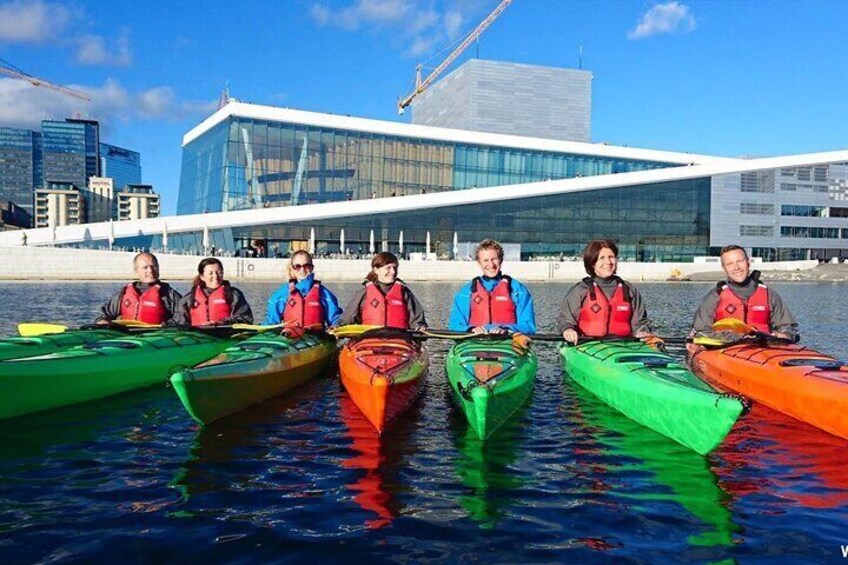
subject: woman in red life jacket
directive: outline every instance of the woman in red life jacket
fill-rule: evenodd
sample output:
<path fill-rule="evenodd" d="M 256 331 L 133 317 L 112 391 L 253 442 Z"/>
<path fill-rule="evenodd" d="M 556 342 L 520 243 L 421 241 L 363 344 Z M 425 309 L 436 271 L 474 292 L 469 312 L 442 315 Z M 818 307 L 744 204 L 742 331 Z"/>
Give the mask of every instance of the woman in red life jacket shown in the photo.
<path fill-rule="evenodd" d="M 286 326 L 282 333 L 294 337 L 302 336 L 304 328 L 322 329 L 336 324 L 342 312 L 335 295 L 315 278 L 313 256 L 305 250 L 299 250 L 292 255 L 287 266 L 288 281 L 279 287 L 271 296 L 268 303 L 264 325 L 276 325 L 284 322 Z"/>
<path fill-rule="evenodd" d="M 194 280 L 191 290 L 181 300 L 171 324 L 197 326 L 224 325 L 238 323 L 253 324 L 253 313 L 242 292 L 223 279 L 224 274 L 222 262 L 215 258 L 207 258 L 200 261 L 198 268 L 198 275 Z"/>
<path fill-rule="evenodd" d="M 629 283 L 616 276 L 618 248 L 611 240 L 592 240 L 584 250 L 583 258 L 585 270 L 589 276 L 573 286 L 566 294 L 557 321 L 558 330 L 566 341 L 576 344 L 579 337 L 600 338 L 608 336 L 631 337 L 647 337 L 650 333 L 650 322 L 639 291 Z"/>
<path fill-rule="evenodd" d="M 151 324 L 162 324 L 170 320 L 174 314 L 181 299 L 181 295 L 169 285 L 159 280 L 159 263 L 155 255 L 147 252 L 140 252 L 133 258 L 133 266 L 137 279 L 117 290 L 101 308 L 101 312 L 94 322 L 101 324 L 107 324 L 114 320 L 135 320 Z"/>
<path fill-rule="evenodd" d="M 406 329 L 425 329 L 427 325 L 423 308 L 408 287 L 398 277 L 398 258 L 390 252 L 381 252 L 374 257 L 371 263 L 372 268 L 366 277 L 362 287 L 347 305 L 338 325 L 360 324 L 374 325 Z"/>

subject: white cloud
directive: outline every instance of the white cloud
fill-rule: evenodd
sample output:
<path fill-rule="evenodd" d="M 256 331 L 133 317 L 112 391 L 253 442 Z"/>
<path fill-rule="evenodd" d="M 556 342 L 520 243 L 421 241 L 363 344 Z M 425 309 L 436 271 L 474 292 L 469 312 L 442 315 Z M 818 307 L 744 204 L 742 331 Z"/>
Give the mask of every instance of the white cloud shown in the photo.
<path fill-rule="evenodd" d="M 110 79 L 98 87 L 70 86 L 76 90 L 83 91 L 91 97 L 91 102 L 86 102 L 43 87 L 35 87 L 23 81 L 11 79 L 0 79 L 0 122 L 6 126 L 39 129 L 41 119 L 62 119 L 79 115 L 99 120 L 104 124 L 137 120 L 178 120 L 209 115 L 216 109 L 217 101 L 180 101 L 171 87 L 161 86 L 138 92 L 130 92 L 117 81 Z"/>
<path fill-rule="evenodd" d="M 84 65 L 99 66 L 109 66 L 124 67 L 129 66 L 132 61 L 132 56 L 129 44 L 128 33 L 125 29 L 118 38 L 115 52 L 110 52 L 107 47 L 105 38 L 98 35 L 84 35 L 77 39 L 78 46 L 76 56 L 77 62 Z"/>
<path fill-rule="evenodd" d="M 413 56 L 420 56 L 440 47 L 445 47 L 461 34 L 463 24 L 468 20 L 463 12 L 477 14 L 479 7 L 478 2 L 469 0 L 454 4 L 449 0 L 442 0 L 442 4 L 452 4 L 452 7 L 442 10 L 435 8 L 439 3 L 435 0 L 355 0 L 349 5 L 338 10 L 319 3 L 313 4 L 310 9 L 310 15 L 314 22 L 320 26 L 334 26 L 350 31 L 364 29 L 375 30 L 384 30 L 394 35 L 394 40 L 398 43 L 406 45 L 406 53 Z"/>
<path fill-rule="evenodd" d="M 656 4 L 644 14 L 636 27 L 628 33 L 628 39 L 638 39 L 660 34 L 673 33 L 687 33 L 695 29 L 696 25 L 695 17 L 690 14 L 688 6 L 673 0 L 664 4 Z"/>
<path fill-rule="evenodd" d="M 14 0 L 5 4 L 0 5 L 0 42 L 15 43 L 42 43 L 61 37 L 73 15 L 70 9 L 60 4 L 40 1 Z"/>

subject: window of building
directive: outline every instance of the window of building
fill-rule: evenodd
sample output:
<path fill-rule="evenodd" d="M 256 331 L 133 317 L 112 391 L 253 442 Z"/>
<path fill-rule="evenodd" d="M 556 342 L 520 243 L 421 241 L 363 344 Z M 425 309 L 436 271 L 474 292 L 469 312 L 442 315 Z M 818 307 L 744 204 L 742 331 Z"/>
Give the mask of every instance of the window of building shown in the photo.
<path fill-rule="evenodd" d="M 766 237 L 774 235 L 774 230 L 773 226 L 742 225 L 740 225 L 739 230 L 739 235 L 742 236 L 766 236 Z"/>
<path fill-rule="evenodd" d="M 748 215 L 774 215 L 774 205 L 770 204 L 743 202 L 740 205 L 740 213 Z"/>

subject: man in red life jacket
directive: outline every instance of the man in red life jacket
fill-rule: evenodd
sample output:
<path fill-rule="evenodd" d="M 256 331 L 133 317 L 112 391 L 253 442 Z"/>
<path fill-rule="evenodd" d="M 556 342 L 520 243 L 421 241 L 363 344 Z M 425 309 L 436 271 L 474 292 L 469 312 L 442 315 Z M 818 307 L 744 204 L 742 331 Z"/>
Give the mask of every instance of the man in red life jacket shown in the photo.
<path fill-rule="evenodd" d="M 154 255 L 145 251 L 136 255 L 133 261 L 134 269 L 138 280 L 130 283 L 120 289 L 102 306 L 100 316 L 94 321 L 99 324 L 107 324 L 111 321 L 119 319 L 130 320 L 136 320 L 152 324 L 162 324 L 171 319 L 181 298 L 180 294 L 167 284 L 159 280 L 159 268 L 158 261 Z"/>
<path fill-rule="evenodd" d="M 799 336 L 797 322 L 777 292 L 763 284 L 759 278 L 759 271 L 750 271 L 750 260 L 745 250 L 737 245 L 730 245 L 721 250 L 721 263 L 727 279 L 718 283 L 715 288 L 710 290 L 695 313 L 691 335 L 702 335 L 731 341 L 738 338 L 738 334 L 728 335 L 720 335 L 712 330 L 712 325 L 718 320 L 728 318 L 738 319 L 754 327 L 759 331 L 781 338 L 797 340 Z M 690 343 L 690 351 L 697 348 Z"/>

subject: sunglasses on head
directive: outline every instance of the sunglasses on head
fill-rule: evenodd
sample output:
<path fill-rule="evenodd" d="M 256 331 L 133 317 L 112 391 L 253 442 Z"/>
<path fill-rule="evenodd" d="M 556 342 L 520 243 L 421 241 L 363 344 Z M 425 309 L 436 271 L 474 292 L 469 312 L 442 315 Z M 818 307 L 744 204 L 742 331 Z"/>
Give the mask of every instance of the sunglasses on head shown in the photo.
<path fill-rule="evenodd" d="M 306 263 L 304 264 L 293 264 L 292 267 L 293 269 L 298 271 L 302 269 L 309 268 L 309 269 L 313 268 L 313 264 L 311 263 Z"/>

